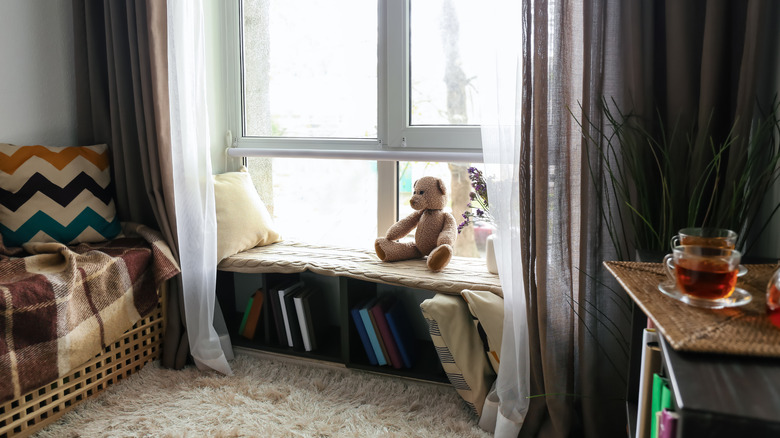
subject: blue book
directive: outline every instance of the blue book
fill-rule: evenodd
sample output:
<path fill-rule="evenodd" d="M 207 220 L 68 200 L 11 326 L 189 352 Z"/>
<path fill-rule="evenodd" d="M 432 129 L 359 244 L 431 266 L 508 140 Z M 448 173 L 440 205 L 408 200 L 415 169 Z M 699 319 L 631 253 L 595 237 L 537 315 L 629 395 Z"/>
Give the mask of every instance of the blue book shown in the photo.
<path fill-rule="evenodd" d="M 372 365 L 377 365 L 376 356 L 374 352 L 373 347 L 369 339 L 359 310 L 361 306 L 357 306 L 359 307 L 352 308 L 350 312 L 358 332 L 365 350 L 368 357 L 369 363 Z"/>
<path fill-rule="evenodd" d="M 397 346 L 402 358 L 405 368 L 411 368 L 415 358 L 414 337 L 410 330 L 410 324 L 406 313 L 399 299 L 389 308 L 385 314 L 386 319 Z"/>
<path fill-rule="evenodd" d="M 377 359 L 378 365 L 386 365 L 387 363 L 381 348 L 378 337 L 370 318 L 369 309 L 375 305 L 378 298 L 373 298 L 364 306 L 360 308 L 359 312 L 369 339 Z"/>

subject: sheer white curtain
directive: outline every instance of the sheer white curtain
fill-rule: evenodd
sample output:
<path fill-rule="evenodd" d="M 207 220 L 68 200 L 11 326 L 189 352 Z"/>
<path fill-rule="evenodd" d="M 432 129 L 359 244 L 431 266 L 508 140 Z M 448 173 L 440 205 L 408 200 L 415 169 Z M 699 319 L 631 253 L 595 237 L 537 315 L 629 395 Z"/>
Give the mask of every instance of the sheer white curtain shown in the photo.
<path fill-rule="evenodd" d="M 530 268 L 522 265 L 525 258 L 521 256 L 520 216 L 522 212 L 520 204 L 521 117 L 522 55 L 522 6 L 519 1 L 491 1 L 485 15 L 486 47 L 481 96 L 482 126 L 482 142 L 491 212 L 496 220 L 497 234 L 495 245 L 498 266 L 504 297 L 505 314 L 500 366 L 495 388 L 499 401 L 495 437 L 516 437 L 529 407 L 530 371 L 527 320 L 527 306 L 524 287 L 523 273 Z"/>
<path fill-rule="evenodd" d="M 175 209 L 182 276 L 185 320 L 191 353 L 199 369 L 213 369 L 226 374 L 232 374 L 213 324 L 216 278 L 216 222 L 212 173 L 210 158 L 205 73 L 205 44 L 202 0 L 168 0 L 168 64 Z"/>

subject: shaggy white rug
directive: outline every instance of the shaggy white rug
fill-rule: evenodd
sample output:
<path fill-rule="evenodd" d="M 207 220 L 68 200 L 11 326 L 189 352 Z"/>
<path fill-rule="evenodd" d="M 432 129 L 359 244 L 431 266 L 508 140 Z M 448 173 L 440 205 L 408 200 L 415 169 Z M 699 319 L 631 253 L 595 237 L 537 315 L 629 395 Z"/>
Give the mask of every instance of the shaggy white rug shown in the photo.
<path fill-rule="evenodd" d="M 491 436 L 477 427 L 475 418 L 451 387 L 377 375 L 353 370 L 314 366 L 240 354 L 231 363 L 235 376 L 223 376 L 213 372 L 201 372 L 192 367 L 176 371 L 161 368 L 158 363 L 147 365 L 143 370 L 108 389 L 96 399 L 84 403 L 54 424 L 38 433 L 36 437 L 92 437 L 201 436 L 234 437 L 242 436 L 275 437 L 484 437 Z"/>

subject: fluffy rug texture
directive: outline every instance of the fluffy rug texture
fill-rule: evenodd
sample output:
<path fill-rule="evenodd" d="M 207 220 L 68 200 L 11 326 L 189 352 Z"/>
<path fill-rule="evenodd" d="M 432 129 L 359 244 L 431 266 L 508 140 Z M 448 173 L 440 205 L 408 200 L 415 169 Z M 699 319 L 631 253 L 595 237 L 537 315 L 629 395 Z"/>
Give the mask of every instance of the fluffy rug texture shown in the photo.
<path fill-rule="evenodd" d="M 106 391 L 94 400 L 86 402 L 51 426 L 39 432 L 35 437 L 93 437 L 200 436 L 233 437 L 243 436 L 276 437 L 485 437 L 492 436 L 478 428 L 476 419 L 451 387 L 407 380 L 351 370 L 320 367 L 240 354 L 231 363 L 235 375 L 225 376 L 211 372 L 200 372 L 192 366 L 180 371 L 164 369 L 156 362 Z"/>

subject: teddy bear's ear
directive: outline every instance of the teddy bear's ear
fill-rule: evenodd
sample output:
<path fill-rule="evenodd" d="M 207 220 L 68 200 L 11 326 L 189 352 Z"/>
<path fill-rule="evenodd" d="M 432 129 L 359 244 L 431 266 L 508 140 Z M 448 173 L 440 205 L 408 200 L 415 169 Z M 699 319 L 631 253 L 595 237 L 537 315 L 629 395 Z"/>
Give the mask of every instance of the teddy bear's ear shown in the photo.
<path fill-rule="evenodd" d="M 414 181 L 412 185 L 414 189 L 415 187 L 416 189 L 417 184 L 419 181 L 419 179 L 418 179 Z"/>
<path fill-rule="evenodd" d="M 439 188 L 443 195 L 448 195 L 446 186 L 442 180 L 437 178 L 437 184 Z"/>

